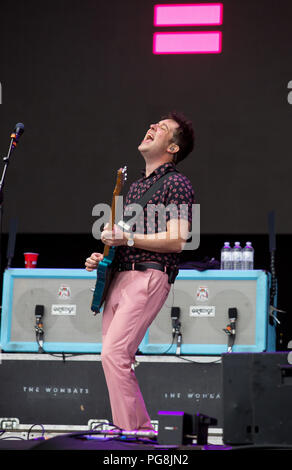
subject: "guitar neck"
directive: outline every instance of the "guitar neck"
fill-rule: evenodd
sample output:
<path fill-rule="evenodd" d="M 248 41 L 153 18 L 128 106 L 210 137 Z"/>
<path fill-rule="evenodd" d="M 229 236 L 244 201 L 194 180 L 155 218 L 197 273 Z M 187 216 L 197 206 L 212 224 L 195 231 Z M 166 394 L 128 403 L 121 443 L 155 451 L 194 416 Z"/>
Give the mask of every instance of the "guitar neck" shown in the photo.
<path fill-rule="evenodd" d="M 113 229 L 115 221 L 116 207 L 116 198 L 120 193 L 123 183 L 126 179 L 126 167 L 122 168 L 124 169 L 120 168 L 118 172 L 118 175 L 115 187 L 113 194 L 111 208 L 111 218 L 108 225 L 108 229 L 111 230 Z M 103 254 L 105 258 L 106 257 L 108 256 L 110 248 L 109 246 L 105 245 Z"/>
<path fill-rule="evenodd" d="M 109 248 L 111 248 L 107 245 L 106 244 L 103 251 L 103 255 L 105 259 L 109 254 Z"/>
<path fill-rule="evenodd" d="M 110 231 L 114 227 L 115 217 L 116 208 L 115 199 L 115 194 L 114 194 L 112 199 L 111 212 L 111 219 L 110 219 L 108 228 Z M 104 257 L 106 257 L 108 256 L 110 247 L 107 245 L 105 245 L 103 253 Z"/>

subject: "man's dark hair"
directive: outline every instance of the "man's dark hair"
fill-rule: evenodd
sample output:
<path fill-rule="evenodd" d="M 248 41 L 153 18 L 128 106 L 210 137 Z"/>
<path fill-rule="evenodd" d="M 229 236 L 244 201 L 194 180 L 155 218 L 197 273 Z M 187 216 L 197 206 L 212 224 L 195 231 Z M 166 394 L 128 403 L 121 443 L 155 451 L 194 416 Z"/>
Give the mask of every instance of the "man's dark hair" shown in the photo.
<path fill-rule="evenodd" d="M 174 131 L 173 142 L 179 146 L 179 151 L 175 155 L 173 160 L 175 164 L 176 164 L 185 159 L 189 153 L 193 150 L 195 140 L 192 122 L 186 118 L 183 114 L 175 111 L 169 113 L 164 119 L 171 119 L 175 121 L 180 126 Z"/>

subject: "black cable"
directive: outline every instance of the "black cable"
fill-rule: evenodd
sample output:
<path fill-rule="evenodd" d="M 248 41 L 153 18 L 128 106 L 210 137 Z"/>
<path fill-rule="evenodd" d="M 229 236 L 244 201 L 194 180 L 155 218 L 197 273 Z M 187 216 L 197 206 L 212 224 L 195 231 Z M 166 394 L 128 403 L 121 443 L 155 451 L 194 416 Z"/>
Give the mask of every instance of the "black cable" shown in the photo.
<path fill-rule="evenodd" d="M 222 359 L 217 359 L 213 361 L 207 361 L 209 362 L 205 361 L 204 362 L 200 361 L 197 361 L 191 360 L 181 356 L 175 356 L 177 357 L 181 359 L 181 360 L 185 360 L 185 361 L 197 364 L 210 364 L 217 363 L 221 362 Z"/>
<path fill-rule="evenodd" d="M 43 353 L 47 354 L 47 355 L 61 359 L 65 362 L 65 359 L 68 358 L 78 356 L 84 356 L 89 355 L 98 354 L 100 353 L 87 352 L 89 353 L 66 353 L 62 352 L 56 353 L 49 352 L 45 350 L 43 350 Z"/>
<path fill-rule="evenodd" d="M 9 437 L 0 438 L 0 440 L 10 440 L 8 439 L 14 440 L 18 439 L 19 440 L 25 440 L 27 439 L 17 436 L 7 436 Z"/>
<path fill-rule="evenodd" d="M 174 340 L 175 336 L 173 336 L 172 342 L 170 346 L 169 345 L 168 349 L 158 355 L 166 355 L 168 352 L 172 347 L 174 343 Z"/>
<path fill-rule="evenodd" d="M 92 428 L 92 430 L 95 430 L 99 427 L 105 425 L 103 424 L 108 424 L 106 423 L 105 423 L 101 422 L 103 423 L 98 423 L 97 425 Z"/>
<path fill-rule="evenodd" d="M 44 438 L 45 430 L 43 425 L 41 424 L 33 424 L 29 429 L 27 433 L 27 440 L 29 440 L 29 436 L 32 430 L 35 426 L 40 426 L 42 429 L 42 433 L 41 438 Z"/>

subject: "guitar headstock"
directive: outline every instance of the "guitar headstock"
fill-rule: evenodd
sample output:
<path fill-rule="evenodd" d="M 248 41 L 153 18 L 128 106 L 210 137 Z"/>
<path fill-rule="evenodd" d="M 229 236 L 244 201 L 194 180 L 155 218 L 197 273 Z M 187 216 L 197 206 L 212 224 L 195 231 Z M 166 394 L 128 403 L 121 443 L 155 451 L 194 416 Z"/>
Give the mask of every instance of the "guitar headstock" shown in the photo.
<path fill-rule="evenodd" d="M 114 196 L 119 195 L 124 184 L 127 179 L 127 166 L 123 166 L 125 167 L 119 169 L 117 172 L 117 178 L 114 192 Z"/>

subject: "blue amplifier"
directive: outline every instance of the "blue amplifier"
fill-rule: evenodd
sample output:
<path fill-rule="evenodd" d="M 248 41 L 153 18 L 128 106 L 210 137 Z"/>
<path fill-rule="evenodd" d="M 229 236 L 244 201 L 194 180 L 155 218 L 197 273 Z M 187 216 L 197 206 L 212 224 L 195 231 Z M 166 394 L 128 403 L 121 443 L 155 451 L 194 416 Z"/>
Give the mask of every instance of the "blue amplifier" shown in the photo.
<path fill-rule="evenodd" d="M 174 333 L 172 311 L 179 312 L 180 335 L 181 341 L 179 353 L 200 355 L 225 353 L 228 349 L 228 337 L 226 332 L 229 321 L 228 311 L 231 307 L 237 309 L 236 330 L 233 348 L 235 352 L 251 352 L 274 351 L 276 347 L 276 339 L 275 324 L 269 322 L 269 307 L 270 275 L 263 271 L 219 271 L 213 270 L 202 272 L 194 270 L 181 270 L 163 307 L 146 333 L 139 347 L 140 352 L 144 354 L 178 354 L 178 335 Z M 73 353 L 100 353 L 102 348 L 102 313 L 94 316 L 90 308 L 96 280 L 96 272 L 88 272 L 84 269 L 40 269 L 7 269 L 4 274 L 1 324 L 0 345 L 1 349 L 7 352 L 38 352 L 40 347 L 36 331 L 36 317 L 40 309 L 42 313 L 43 341 L 43 351 L 50 353 L 56 352 Z"/>
<path fill-rule="evenodd" d="M 36 328 L 37 324 L 37 315 L 42 313 L 43 345 L 44 352 L 89 353 L 101 353 L 101 314 L 94 316 L 90 308 L 96 280 L 96 271 L 89 272 L 84 269 L 37 269 L 7 269 L 4 274 L 1 325 L 1 334 L 0 345 L 2 350 L 9 352 L 38 352 L 40 339 L 37 334 Z"/>
<path fill-rule="evenodd" d="M 142 354 L 181 354 L 214 355 L 228 352 L 232 343 L 231 351 L 238 352 L 252 352 L 275 351 L 276 347 L 276 334 L 275 321 L 270 322 L 270 305 L 269 301 L 271 276 L 267 272 L 260 270 L 237 271 L 227 270 L 209 270 L 202 272 L 195 270 L 180 270 L 175 282 L 172 286 L 168 297 L 163 307 L 149 328 L 139 348 Z M 230 312 L 236 312 L 235 335 L 230 335 Z"/>

